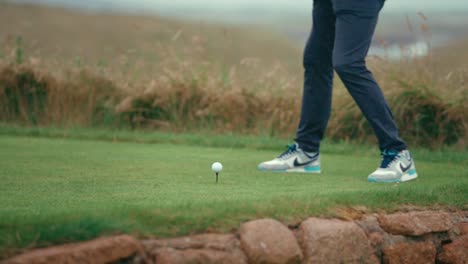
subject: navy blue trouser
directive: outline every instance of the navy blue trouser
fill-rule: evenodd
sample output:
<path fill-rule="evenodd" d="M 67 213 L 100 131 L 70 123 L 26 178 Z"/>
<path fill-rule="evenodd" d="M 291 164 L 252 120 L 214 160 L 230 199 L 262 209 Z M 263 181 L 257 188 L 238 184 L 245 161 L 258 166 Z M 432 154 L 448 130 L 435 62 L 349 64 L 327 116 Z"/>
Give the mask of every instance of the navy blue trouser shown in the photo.
<path fill-rule="evenodd" d="M 319 151 L 320 141 L 323 137 L 330 116 L 333 79 L 333 70 L 335 70 L 373 129 L 378 139 L 380 150 L 388 149 L 401 150 L 406 149 L 406 143 L 399 138 L 398 131 L 391 112 L 381 90 L 370 71 L 366 68 L 365 59 L 368 52 L 377 22 L 379 13 L 384 4 L 384 0 L 313 0 L 313 28 L 305 49 L 303 62 L 305 71 L 301 118 L 295 140 L 303 150 L 313 152 Z"/>

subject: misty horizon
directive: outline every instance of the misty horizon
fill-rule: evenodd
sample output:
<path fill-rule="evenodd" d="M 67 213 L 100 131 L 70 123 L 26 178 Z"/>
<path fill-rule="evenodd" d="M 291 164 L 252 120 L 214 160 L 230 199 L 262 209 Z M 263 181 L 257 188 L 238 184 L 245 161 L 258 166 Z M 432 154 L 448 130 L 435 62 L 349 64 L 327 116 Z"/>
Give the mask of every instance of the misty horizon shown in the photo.
<path fill-rule="evenodd" d="M 293 11 L 300 12 L 307 12 L 311 9 L 313 0 L 297 0 L 293 1 L 285 0 L 258 0 L 254 1 L 248 0 L 174 0 L 170 1 L 152 0 L 83 0 L 79 1 L 69 0 L 6 0 L 7 2 L 20 3 L 33 3 L 50 5 L 103 11 L 107 10 L 116 11 L 142 12 L 161 13 L 176 13 L 182 10 L 217 11 L 230 12 L 234 12 L 247 9 L 284 11 L 289 12 Z M 448 0 L 444 1 L 436 0 L 416 0 L 412 1 L 398 0 L 386 0 L 384 12 L 426 12 L 430 13 L 437 12 L 453 12 L 457 13 L 461 12 L 468 11 L 468 2 L 461 0 Z M 186 14 L 186 16 L 192 16 L 193 14 Z"/>
<path fill-rule="evenodd" d="M 310 30 L 310 19 L 313 0 L 260 0 L 254 1 L 248 0 L 180 0 L 167 1 L 149 0 L 83 0 L 79 1 L 69 0 L 5 0 L 10 3 L 20 3 L 37 4 L 96 12 L 111 12 L 137 14 L 154 15 L 184 20 L 193 20 L 211 22 L 218 22 L 224 24 L 249 24 L 265 26 L 286 36 L 298 44 L 302 45 Z M 426 41 L 404 31 L 395 31 L 395 28 L 406 27 L 406 17 L 414 18 L 416 22 L 420 20 L 419 12 L 427 14 L 433 31 L 432 44 L 436 46 L 442 45 L 459 36 L 464 36 L 468 35 L 465 29 L 468 25 L 468 20 L 465 15 L 468 10 L 468 2 L 457 0 L 449 0 L 442 2 L 438 0 L 415 1 L 395 0 L 386 0 L 385 6 L 382 12 L 383 23 L 379 26 L 385 29 L 385 38 L 392 46 L 389 50 L 394 50 L 397 58 L 400 51 L 400 45 L 408 45 L 414 49 L 415 54 L 424 55 L 427 51 Z M 373 49 L 374 53 L 383 53 L 377 49 Z"/>

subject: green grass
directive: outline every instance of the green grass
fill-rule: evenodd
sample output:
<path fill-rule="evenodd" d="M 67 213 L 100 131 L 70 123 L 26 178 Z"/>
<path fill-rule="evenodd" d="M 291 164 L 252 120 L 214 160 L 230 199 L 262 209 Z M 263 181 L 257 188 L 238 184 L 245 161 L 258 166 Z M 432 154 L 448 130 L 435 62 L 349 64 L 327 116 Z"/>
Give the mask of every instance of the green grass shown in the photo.
<path fill-rule="evenodd" d="M 366 181 L 367 174 L 377 166 L 379 159 L 374 148 L 345 144 L 325 144 L 322 159 L 323 175 L 268 173 L 256 171 L 258 162 L 275 157 L 285 140 L 257 138 L 260 143 L 254 144 L 256 138 L 235 136 L 178 135 L 121 131 L 90 130 L 28 129 L 1 125 L 0 133 L 0 256 L 12 254 L 17 249 L 88 239 L 101 235 L 124 232 L 141 236 L 166 237 L 200 232 L 208 230 L 229 231 L 243 221 L 260 217 L 273 217 L 291 224 L 312 215 L 332 216 L 337 208 L 366 205 L 370 211 L 393 210 L 408 204 L 426 207 L 466 208 L 468 200 L 467 152 L 414 150 L 416 163 L 420 178 L 416 181 L 403 184 L 371 184 Z M 210 169 L 213 161 L 222 161 L 224 168 L 218 185 Z M 272 149 L 275 142 L 279 149 Z"/>

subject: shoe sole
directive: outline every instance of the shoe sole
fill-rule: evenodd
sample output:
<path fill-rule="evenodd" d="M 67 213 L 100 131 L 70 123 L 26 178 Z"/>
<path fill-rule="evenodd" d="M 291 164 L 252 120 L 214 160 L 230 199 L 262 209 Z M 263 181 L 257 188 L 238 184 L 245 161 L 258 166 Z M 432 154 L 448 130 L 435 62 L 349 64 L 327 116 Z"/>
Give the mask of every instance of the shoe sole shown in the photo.
<path fill-rule="evenodd" d="M 285 173 L 283 172 L 292 173 L 305 173 L 320 174 L 321 172 L 320 167 L 304 167 L 300 168 L 295 168 L 284 170 L 266 170 L 268 169 L 257 168 L 261 171 L 268 172 L 274 172 L 281 173 L 279 172 Z"/>
<path fill-rule="evenodd" d="M 406 182 L 414 180 L 418 177 L 418 175 L 415 170 L 414 172 L 410 171 L 411 172 L 406 173 L 399 179 L 384 180 L 380 180 L 375 178 L 368 178 L 368 182 L 381 183 L 395 183 Z"/>

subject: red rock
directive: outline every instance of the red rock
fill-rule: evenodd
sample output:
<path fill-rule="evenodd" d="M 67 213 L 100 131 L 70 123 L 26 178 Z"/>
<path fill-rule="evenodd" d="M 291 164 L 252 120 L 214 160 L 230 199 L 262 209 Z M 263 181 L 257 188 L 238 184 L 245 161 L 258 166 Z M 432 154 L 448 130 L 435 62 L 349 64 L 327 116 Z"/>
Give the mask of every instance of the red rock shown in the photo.
<path fill-rule="evenodd" d="M 130 236 L 122 235 L 121 236 L 102 238 L 86 242 L 34 250 L 5 261 L 5 263 L 12 264 L 43 264 L 66 263 L 93 263 L 93 264 L 114 262 L 131 256 L 141 252 L 141 246 L 139 241 Z"/>
<path fill-rule="evenodd" d="M 412 244 L 408 243 L 403 243 L 391 246 L 384 248 L 383 252 L 384 260 L 383 258 L 385 264 L 424 264 L 435 263 L 436 253 L 436 248 L 432 243 L 428 242 L 421 242 Z"/>
<path fill-rule="evenodd" d="M 382 228 L 387 232 L 396 235 L 400 235 L 419 236 L 433 232 L 440 232 L 447 231 L 454 225 L 450 214 L 443 212 L 424 211 L 423 212 L 398 213 L 387 215 L 379 215 L 378 220 Z"/>
<path fill-rule="evenodd" d="M 366 215 L 360 220 L 354 222 L 369 235 L 369 234 L 374 233 L 383 233 L 384 231 L 380 226 L 376 216 L 374 215 Z"/>
<path fill-rule="evenodd" d="M 458 264 L 468 264 L 468 235 L 465 235 L 453 241 L 452 243 L 444 245 L 442 251 L 438 256 L 438 260 L 443 263 Z"/>
<path fill-rule="evenodd" d="M 244 223 L 240 228 L 240 236 L 241 246 L 247 256 L 250 263 L 267 263 L 272 264 L 277 263 L 279 264 L 300 263 L 303 257 L 303 256 L 298 243 L 293 233 L 288 228 L 278 221 L 271 219 L 262 219 Z"/>
<path fill-rule="evenodd" d="M 353 222 L 337 220 L 330 220 L 314 218 L 310 218 L 301 224 L 300 229 L 299 236 L 303 249 L 305 257 L 305 263 L 327 263 L 331 264 L 336 263 L 378 263 L 377 257 L 375 256 L 364 231 Z"/>
<path fill-rule="evenodd" d="M 404 243 L 408 240 L 406 237 L 398 235 L 392 235 L 385 232 L 380 226 L 376 216 L 372 215 L 367 215 L 369 216 L 365 216 L 360 220 L 355 222 L 360 228 L 364 230 L 372 246 L 376 252 L 380 252 L 383 247 L 400 243 Z"/>
<path fill-rule="evenodd" d="M 247 258 L 240 248 L 240 241 L 232 234 L 202 234 L 200 235 L 190 236 L 178 238 L 157 240 L 147 240 L 142 242 L 145 249 L 156 263 L 247 263 Z"/>
<path fill-rule="evenodd" d="M 222 251 L 206 249 L 196 249 L 178 250 L 170 248 L 165 248 L 159 250 L 155 257 L 155 263 L 160 264 L 175 264 L 173 263 L 182 264 L 216 264 L 220 263 L 227 264 L 242 264 L 247 263 L 245 256 L 242 252 L 233 253 L 231 252 Z"/>
<path fill-rule="evenodd" d="M 369 234 L 368 238 L 371 243 L 372 246 L 377 247 L 381 245 L 384 241 L 384 235 L 382 233 L 376 232 L 372 232 L 374 233 Z"/>
<path fill-rule="evenodd" d="M 209 249 L 229 251 L 240 247 L 240 243 L 236 236 L 232 234 L 202 234 L 198 235 L 177 238 L 157 240 L 147 240 L 142 242 L 143 245 L 146 251 L 152 251 L 150 250 L 166 247 L 166 248 L 183 249 Z"/>
<path fill-rule="evenodd" d="M 468 222 L 462 222 L 464 223 L 459 223 L 455 225 L 452 229 L 449 230 L 449 235 L 452 240 L 454 240 L 461 236 L 467 235 L 468 233 Z"/>
<path fill-rule="evenodd" d="M 460 235 L 468 235 L 468 222 L 465 222 L 457 224 L 457 227 L 460 231 Z"/>

